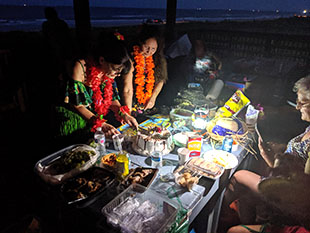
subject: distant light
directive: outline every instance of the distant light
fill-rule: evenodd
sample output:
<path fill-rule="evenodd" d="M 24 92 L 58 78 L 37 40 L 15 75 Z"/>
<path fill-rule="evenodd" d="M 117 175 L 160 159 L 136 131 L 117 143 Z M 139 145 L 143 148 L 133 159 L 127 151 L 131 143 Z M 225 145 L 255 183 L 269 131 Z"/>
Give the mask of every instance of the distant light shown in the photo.
<path fill-rule="evenodd" d="M 304 11 L 303 9 L 303 14 L 306 14 L 307 13 L 307 9 L 305 9 Z"/>
<path fill-rule="evenodd" d="M 28 5 L 25 3 L 22 5 L 25 7 Z"/>
<path fill-rule="evenodd" d="M 232 9 L 229 9 L 227 10 L 232 11 Z"/>
<path fill-rule="evenodd" d="M 257 12 L 261 12 L 260 11 L 258 8 Z"/>
<path fill-rule="evenodd" d="M 276 13 L 279 13 L 279 10 L 276 10 Z"/>
<path fill-rule="evenodd" d="M 252 12 L 256 12 L 255 11 L 253 8 Z"/>
<path fill-rule="evenodd" d="M 201 11 L 203 9 L 201 8 L 197 8 L 198 11 Z"/>

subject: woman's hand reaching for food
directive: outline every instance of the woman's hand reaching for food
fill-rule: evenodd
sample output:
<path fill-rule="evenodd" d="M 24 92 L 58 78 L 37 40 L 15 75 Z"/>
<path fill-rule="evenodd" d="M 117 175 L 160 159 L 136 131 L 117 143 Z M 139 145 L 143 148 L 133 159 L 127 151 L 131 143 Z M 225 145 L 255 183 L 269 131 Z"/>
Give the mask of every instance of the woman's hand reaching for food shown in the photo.
<path fill-rule="evenodd" d="M 127 114 L 126 113 L 123 117 L 124 122 L 128 124 L 130 127 L 134 128 L 138 128 L 138 123 L 135 118 Z"/>
<path fill-rule="evenodd" d="M 113 126 L 109 124 L 105 123 L 102 125 L 102 129 L 104 133 L 107 138 L 111 138 L 113 136 L 111 135 L 120 134 L 120 132 Z"/>
<path fill-rule="evenodd" d="M 144 108 L 144 110 L 150 109 L 154 107 L 156 101 L 156 97 L 155 99 L 151 97 L 147 103 Z"/>

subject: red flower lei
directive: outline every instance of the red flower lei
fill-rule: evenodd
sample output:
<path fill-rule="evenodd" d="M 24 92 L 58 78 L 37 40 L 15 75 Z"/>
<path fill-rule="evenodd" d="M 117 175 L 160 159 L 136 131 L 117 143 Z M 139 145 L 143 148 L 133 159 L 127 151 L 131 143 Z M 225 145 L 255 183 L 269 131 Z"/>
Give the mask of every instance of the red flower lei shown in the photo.
<path fill-rule="evenodd" d="M 154 64 L 152 56 L 146 57 L 144 61 L 144 58 L 142 54 L 141 54 L 139 46 L 135 46 L 133 47 L 134 51 L 133 53 L 134 55 L 134 59 L 136 63 L 135 70 L 136 68 L 136 73 L 135 84 L 137 84 L 136 91 L 136 96 L 138 103 L 143 105 L 149 100 L 152 95 L 152 93 L 155 81 L 153 68 L 155 67 Z M 146 80 L 145 77 L 145 72 L 147 75 Z M 145 87 L 146 92 L 144 92 L 144 85 Z M 145 84 L 146 81 L 146 86 Z"/>
<path fill-rule="evenodd" d="M 130 111 L 128 107 L 129 106 L 121 106 L 119 109 L 119 111 L 115 113 L 115 117 L 119 122 L 123 123 L 124 121 L 123 117 L 127 114 L 130 115 Z"/>
<path fill-rule="evenodd" d="M 115 80 L 104 75 L 97 67 L 93 66 L 88 69 L 88 76 L 87 85 L 89 85 L 93 91 L 93 95 L 92 97 L 94 105 L 94 109 L 97 114 L 97 117 L 95 121 L 91 130 L 94 133 L 97 127 L 101 127 L 106 120 L 102 118 L 107 114 L 112 102 L 112 98 L 113 92 L 112 84 Z M 102 92 L 100 86 L 101 88 L 102 83 L 105 83 L 104 92 L 104 96 L 102 96 Z"/>

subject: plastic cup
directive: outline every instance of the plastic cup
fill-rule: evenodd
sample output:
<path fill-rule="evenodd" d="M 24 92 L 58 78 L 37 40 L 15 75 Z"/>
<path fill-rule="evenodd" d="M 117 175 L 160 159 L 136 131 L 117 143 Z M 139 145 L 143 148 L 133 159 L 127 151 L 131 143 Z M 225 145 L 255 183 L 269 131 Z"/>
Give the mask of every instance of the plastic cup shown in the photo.
<path fill-rule="evenodd" d="M 112 137 L 114 148 L 114 149 L 118 151 L 122 151 L 122 144 L 124 140 L 124 135 L 120 134 L 115 134 L 117 135 L 113 135 Z"/>
<path fill-rule="evenodd" d="M 246 114 L 245 116 L 245 120 L 246 124 L 251 125 L 255 125 L 257 122 L 258 117 L 259 113 L 259 111 L 256 112 L 256 113 L 249 115 L 251 114 Z"/>
<path fill-rule="evenodd" d="M 188 148 L 182 147 L 181 149 L 180 147 L 177 151 L 179 158 L 179 165 L 183 165 L 189 158 L 190 150 Z"/>

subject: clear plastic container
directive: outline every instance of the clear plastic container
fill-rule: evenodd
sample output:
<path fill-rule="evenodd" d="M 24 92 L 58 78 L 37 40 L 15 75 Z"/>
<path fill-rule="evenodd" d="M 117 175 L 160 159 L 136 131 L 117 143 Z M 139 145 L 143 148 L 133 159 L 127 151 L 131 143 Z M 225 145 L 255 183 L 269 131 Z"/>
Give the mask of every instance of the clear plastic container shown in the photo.
<path fill-rule="evenodd" d="M 220 177 L 223 173 L 225 169 L 221 166 L 211 161 L 208 161 L 202 158 L 192 158 L 185 163 L 184 167 L 185 169 L 189 169 L 196 173 L 208 178 L 212 179 L 216 179 Z"/>
<path fill-rule="evenodd" d="M 98 159 L 99 155 L 96 150 L 92 147 L 88 145 L 84 144 L 78 144 L 72 145 L 67 147 L 52 154 L 38 161 L 34 167 L 34 171 L 46 182 L 55 185 L 59 184 L 68 179 L 72 177 L 85 171 L 94 165 Z M 84 151 L 84 150 L 88 151 L 93 152 L 93 155 L 79 167 L 74 168 L 65 172 L 58 172 L 58 167 L 61 167 L 61 158 L 66 155 L 67 152 L 80 151 Z"/>
<path fill-rule="evenodd" d="M 163 182 L 159 179 L 157 179 L 151 186 L 150 188 L 155 191 L 163 195 L 168 196 L 174 200 L 177 201 L 177 197 L 179 199 L 182 204 L 183 207 L 188 210 L 192 210 L 198 203 L 201 199 L 205 189 L 204 187 L 196 184 L 190 192 L 186 190 L 180 186 L 175 183 L 174 180 L 169 182 Z"/>
<path fill-rule="evenodd" d="M 120 227 L 122 232 L 131 233 L 158 233 L 167 231 L 175 220 L 177 212 L 180 207 L 178 203 L 161 195 L 158 193 L 139 184 L 133 184 L 120 194 L 104 207 L 102 208 L 102 212 L 107 218 L 107 222 L 111 224 L 115 227 Z"/>
<path fill-rule="evenodd" d="M 173 122 L 177 121 L 181 121 L 184 120 L 187 126 L 191 125 L 192 120 L 192 116 L 194 113 L 195 112 L 185 109 L 175 108 L 177 109 L 172 109 L 170 112 L 170 118 Z"/>

